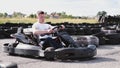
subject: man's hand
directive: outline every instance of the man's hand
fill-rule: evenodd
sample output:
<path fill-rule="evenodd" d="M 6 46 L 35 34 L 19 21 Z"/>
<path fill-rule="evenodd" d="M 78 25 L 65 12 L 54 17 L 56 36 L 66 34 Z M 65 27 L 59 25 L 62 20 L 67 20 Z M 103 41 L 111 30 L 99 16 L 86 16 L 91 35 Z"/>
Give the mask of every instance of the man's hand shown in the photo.
<path fill-rule="evenodd" d="M 52 29 L 48 29 L 47 32 L 48 33 L 54 33 L 56 31 Z M 60 29 L 65 29 L 65 26 L 63 25 L 61 25 Z"/>
<path fill-rule="evenodd" d="M 63 25 L 61 25 L 61 29 L 65 29 L 65 26 Z"/>
<path fill-rule="evenodd" d="M 47 29 L 48 33 L 54 33 L 54 30 L 50 29 L 48 31 Z"/>

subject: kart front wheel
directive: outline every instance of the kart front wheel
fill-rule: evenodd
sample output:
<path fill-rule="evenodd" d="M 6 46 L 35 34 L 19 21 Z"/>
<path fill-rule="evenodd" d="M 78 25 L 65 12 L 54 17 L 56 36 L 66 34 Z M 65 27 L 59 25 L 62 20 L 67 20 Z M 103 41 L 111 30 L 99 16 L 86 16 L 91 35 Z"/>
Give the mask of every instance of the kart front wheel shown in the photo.
<path fill-rule="evenodd" d="M 54 60 L 54 56 L 55 54 L 54 50 L 56 50 L 52 47 L 47 47 L 49 48 L 46 48 L 44 53 L 46 60 Z"/>

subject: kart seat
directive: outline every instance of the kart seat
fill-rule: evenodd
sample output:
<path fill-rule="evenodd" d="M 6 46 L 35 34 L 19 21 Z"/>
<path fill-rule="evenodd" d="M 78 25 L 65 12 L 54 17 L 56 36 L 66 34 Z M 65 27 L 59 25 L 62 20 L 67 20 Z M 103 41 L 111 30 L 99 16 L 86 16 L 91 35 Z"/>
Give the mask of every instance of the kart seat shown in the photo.
<path fill-rule="evenodd" d="M 17 33 L 13 34 L 11 34 L 11 37 L 16 38 L 16 41 L 21 42 L 26 44 L 30 43 L 29 42 L 27 38 L 23 32 L 23 28 L 21 27 L 19 27 L 17 31 Z"/>
<path fill-rule="evenodd" d="M 39 40 L 36 35 L 33 35 L 32 30 L 32 28 L 25 28 L 24 27 L 23 32 L 26 36 L 27 38 L 32 39 L 30 40 L 34 42 L 35 43 L 33 44 L 38 46 L 39 44 Z"/>

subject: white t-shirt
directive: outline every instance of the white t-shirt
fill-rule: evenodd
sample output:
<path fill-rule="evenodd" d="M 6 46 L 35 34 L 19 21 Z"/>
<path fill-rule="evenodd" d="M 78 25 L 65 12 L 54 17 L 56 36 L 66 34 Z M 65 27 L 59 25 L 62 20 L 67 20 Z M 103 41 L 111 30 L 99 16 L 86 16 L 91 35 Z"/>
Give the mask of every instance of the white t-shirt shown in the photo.
<path fill-rule="evenodd" d="M 42 24 L 38 22 L 37 22 L 33 24 L 32 27 L 33 33 L 36 29 L 39 30 L 47 30 L 52 28 L 54 27 L 49 24 L 44 23 Z M 41 36 L 40 34 L 39 38 L 53 37 L 51 35 L 47 35 Z"/>

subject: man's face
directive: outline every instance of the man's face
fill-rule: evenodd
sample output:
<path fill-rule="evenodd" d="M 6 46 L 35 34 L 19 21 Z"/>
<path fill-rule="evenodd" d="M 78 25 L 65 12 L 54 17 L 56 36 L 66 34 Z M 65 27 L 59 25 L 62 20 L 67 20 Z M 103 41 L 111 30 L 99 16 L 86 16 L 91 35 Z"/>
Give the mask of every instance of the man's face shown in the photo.
<path fill-rule="evenodd" d="M 39 14 L 38 17 L 39 22 L 43 23 L 45 18 L 45 15 L 43 14 Z"/>

